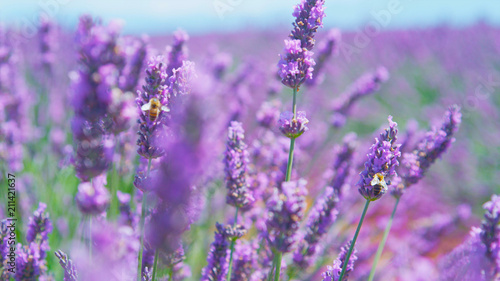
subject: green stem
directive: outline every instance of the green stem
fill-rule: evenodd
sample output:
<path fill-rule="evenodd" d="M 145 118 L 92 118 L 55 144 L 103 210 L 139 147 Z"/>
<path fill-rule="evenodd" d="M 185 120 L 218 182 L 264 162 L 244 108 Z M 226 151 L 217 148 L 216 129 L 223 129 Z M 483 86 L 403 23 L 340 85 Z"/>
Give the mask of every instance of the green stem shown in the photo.
<path fill-rule="evenodd" d="M 279 281 L 280 275 L 281 266 L 282 256 L 282 252 L 278 251 L 276 251 L 275 255 L 276 263 L 276 267 L 275 272 L 274 281 Z"/>
<path fill-rule="evenodd" d="M 89 229 L 89 256 L 91 264 L 92 264 L 92 249 L 93 245 L 92 238 L 92 217 L 90 214 L 88 222 L 89 221 L 88 227 Z"/>
<path fill-rule="evenodd" d="M 154 262 L 152 276 L 152 281 L 155 281 L 156 279 L 157 265 L 159 258 L 159 250 L 157 249 L 156 248 L 155 253 Z"/>
<path fill-rule="evenodd" d="M 226 280 L 229 281 L 231 280 L 232 268 L 233 254 L 236 241 L 236 238 L 233 238 L 231 242 L 230 249 L 230 257 L 228 271 Z M 237 223 L 237 219 L 238 215 L 239 207 L 236 207 L 235 217 L 234 220 L 233 224 L 233 228 L 235 227 Z"/>
<path fill-rule="evenodd" d="M 372 281 L 374 277 L 377 265 L 382 253 L 389 234 L 395 214 L 400 198 L 397 198 L 390 218 L 386 227 L 384 233 L 382 240 L 380 243 L 375 256 L 370 273 L 368 280 L 368 281 Z"/>
<path fill-rule="evenodd" d="M 339 280 L 343 280 L 346 271 L 347 265 L 351 256 L 353 249 L 357 239 L 359 233 L 365 216 L 369 205 L 371 201 L 370 200 L 366 200 L 366 205 L 365 203 L 364 209 L 359 222 L 353 239 L 351 243 L 350 247 L 343 265 Z"/>
<path fill-rule="evenodd" d="M 138 260 L 138 281 L 142 281 L 142 264 L 143 256 L 144 236 L 144 232 L 145 214 L 147 210 L 147 193 L 143 192 L 141 211 L 141 215 L 139 224 L 140 238 L 140 246 Z M 151 159 L 148 159 L 148 162 L 146 178 L 150 177 L 149 176 L 150 171 L 151 167 Z"/>
<path fill-rule="evenodd" d="M 170 266 L 168 270 L 168 276 L 169 274 L 168 280 L 171 281 L 173 280 L 173 266 Z"/>

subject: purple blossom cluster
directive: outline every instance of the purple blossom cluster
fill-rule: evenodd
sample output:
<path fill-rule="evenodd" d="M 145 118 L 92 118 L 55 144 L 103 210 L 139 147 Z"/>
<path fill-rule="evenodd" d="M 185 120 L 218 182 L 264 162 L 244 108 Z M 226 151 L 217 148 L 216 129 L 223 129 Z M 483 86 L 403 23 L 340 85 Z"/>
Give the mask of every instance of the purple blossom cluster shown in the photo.
<path fill-rule="evenodd" d="M 357 184 L 359 193 L 368 200 L 373 201 L 380 199 L 387 191 L 387 182 L 391 176 L 396 176 L 396 168 L 399 164 L 398 158 L 401 154 L 399 150 L 399 145 L 396 144 L 397 138 L 397 123 L 392 121 L 392 116 L 389 116 L 389 128 L 384 131 L 379 137 L 375 139 L 375 144 L 372 145 L 368 154 L 367 155 L 368 160 L 364 164 L 365 169 L 360 174 L 360 179 Z"/>
<path fill-rule="evenodd" d="M 295 21 L 293 24 L 293 28 L 289 37 L 293 40 L 300 40 L 300 46 L 307 49 L 309 51 L 313 49 L 315 43 L 314 36 L 318 28 L 323 26 L 323 18 L 325 17 L 324 6 L 324 0 L 301 0 L 301 3 L 295 6 L 294 9 L 293 16 L 295 17 Z"/>
<path fill-rule="evenodd" d="M 491 201 L 486 202 L 483 206 L 485 212 L 484 219 L 481 225 L 481 230 L 480 235 L 481 240 L 486 247 L 486 253 L 488 257 L 495 265 L 495 274 L 500 273 L 500 229 L 499 225 L 500 219 L 500 196 L 494 195 L 491 197 Z"/>
<path fill-rule="evenodd" d="M 228 190 L 226 201 L 229 205 L 244 209 L 248 208 L 255 200 L 249 190 L 249 187 L 247 181 L 247 168 L 249 160 L 249 154 L 247 150 L 247 146 L 244 141 L 244 131 L 240 122 L 232 121 L 228 131 L 228 136 L 226 146 L 225 159 L 224 157 L 226 180 L 226 186 Z"/>
<path fill-rule="evenodd" d="M 64 271 L 64 281 L 77 281 L 78 279 L 78 275 L 75 264 L 74 263 L 65 253 L 60 250 L 59 250 L 54 253 L 55 255 L 59 260 L 59 264 L 60 264 Z"/>
<path fill-rule="evenodd" d="M 331 29 L 327 34 L 325 39 L 320 44 L 318 47 L 318 51 L 315 60 L 316 64 L 314 70 L 312 74 L 312 78 L 305 81 L 308 86 L 316 86 L 323 82 L 325 76 L 324 69 L 329 58 L 338 54 L 339 46 L 341 42 L 341 34 L 340 30 L 336 29 Z"/>
<path fill-rule="evenodd" d="M 308 79 L 312 79 L 312 75 L 314 68 L 315 62 L 312 57 L 313 53 L 310 51 L 302 47 L 300 40 L 285 39 L 285 47 L 283 51 L 284 54 L 280 54 L 280 59 L 278 63 L 279 71 L 279 75 L 283 84 L 291 88 L 296 88 L 306 81 Z"/>
<path fill-rule="evenodd" d="M 461 122 L 461 117 L 460 108 L 457 106 L 451 106 L 446 112 L 440 129 L 435 128 L 426 133 L 425 137 L 420 141 L 415 150 L 411 153 L 405 153 L 403 156 L 403 165 L 407 170 L 407 174 L 404 175 L 404 184 L 407 186 L 418 183 L 423 178 L 425 173 L 429 168 L 451 145 L 455 140 L 453 136 L 457 131 Z"/>
<path fill-rule="evenodd" d="M 366 73 L 356 80 L 353 84 L 349 86 L 347 90 L 341 94 L 338 98 L 334 100 L 332 108 L 333 109 L 332 122 L 333 126 L 337 128 L 343 127 L 351 109 L 358 100 L 374 93 L 380 89 L 381 85 L 389 79 L 389 75 L 388 71 L 384 66 L 380 66 L 372 73 Z"/>
<path fill-rule="evenodd" d="M 301 179 L 296 181 L 283 182 L 280 189 L 276 188 L 275 187 L 272 196 L 268 199 L 266 207 L 267 207 L 268 217 L 266 221 L 268 239 L 271 246 L 278 251 L 283 253 L 290 252 L 297 239 L 297 233 L 301 221 L 303 217 L 306 206 L 305 197 L 307 194 L 306 181 Z"/>
<path fill-rule="evenodd" d="M 346 259 L 347 252 L 351 245 L 351 242 L 348 242 L 345 246 L 341 247 L 341 250 L 337 259 L 333 261 L 333 266 L 328 266 L 327 271 L 322 274 L 323 279 L 321 280 L 326 281 L 344 281 L 348 280 L 349 275 L 354 269 L 354 263 L 358 258 L 356 255 L 356 249 L 353 250 L 353 253 L 349 260 L 348 264 L 346 268 L 346 272 L 342 279 L 340 280 L 340 275 Z"/>
<path fill-rule="evenodd" d="M 81 212 L 86 215 L 98 215 L 104 212 L 108 206 L 110 201 L 110 196 L 109 192 L 106 187 L 107 180 L 105 175 L 100 175 L 100 176 L 93 178 L 91 182 L 84 182 L 80 183 L 78 187 L 78 191 L 75 199 L 78 207 Z"/>
<path fill-rule="evenodd" d="M 306 111 L 301 111 L 297 112 L 296 118 L 294 118 L 294 114 L 290 111 L 286 111 L 281 113 L 279 118 L 278 123 L 279 128 L 283 135 L 289 138 L 296 138 L 300 136 L 308 130 L 307 123 L 308 125 L 309 121 L 306 117 Z"/>
<path fill-rule="evenodd" d="M 210 247 L 210 251 L 207 259 L 208 265 L 202 270 L 202 276 L 201 280 L 207 281 L 218 280 L 224 280 L 228 272 L 229 260 L 229 241 L 232 239 L 237 239 L 243 236 L 246 231 L 240 227 L 233 228 L 230 226 L 224 226 L 218 223 L 216 225 L 215 239 L 212 243 Z"/>

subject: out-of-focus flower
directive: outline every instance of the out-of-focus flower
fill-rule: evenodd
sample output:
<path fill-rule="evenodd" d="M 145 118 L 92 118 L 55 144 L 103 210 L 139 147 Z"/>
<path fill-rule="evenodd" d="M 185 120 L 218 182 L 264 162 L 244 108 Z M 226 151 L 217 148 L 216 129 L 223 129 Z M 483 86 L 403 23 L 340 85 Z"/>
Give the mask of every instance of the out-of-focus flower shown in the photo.
<path fill-rule="evenodd" d="M 189 39 L 189 35 L 185 31 L 181 30 L 174 31 L 174 42 L 172 46 L 167 46 L 166 53 L 167 51 L 167 64 L 166 73 L 169 78 L 174 74 L 174 70 L 180 68 L 188 57 L 188 53 L 187 48 L 185 44 Z"/>
<path fill-rule="evenodd" d="M 312 78 L 305 81 L 308 86 L 314 86 L 319 84 L 323 81 L 324 75 L 324 67 L 329 58 L 333 55 L 337 55 L 341 39 L 341 34 L 340 30 L 336 29 L 331 29 L 328 33 L 326 39 L 322 42 L 320 44 L 318 48 L 318 53 L 315 59 L 316 64 L 313 71 Z"/>
<path fill-rule="evenodd" d="M 401 154 L 399 150 L 399 145 L 396 144 L 397 138 L 397 123 L 392 121 L 392 116 L 389 116 L 389 128 L 384 131 L 379 137 L 375 139 L 375 144 L 372 145 L 368 154 L 367 153 L 368 160 L 364 163 L 365 168 L 363 172 L 360 173 L 360 179 L 357 184 L 359 193 L 368 200 L 373 201 L 381 198 L 387 191 L 387 182 L 391 176 L 396 175 L 395 167 L 399 165 L 398 158 Z"/>
<path fill-rule="evenodd" d="M 45 264 L 40 260 L 40 256 L 39 245 L 32 242 L 27 246 L 23 246 L 19 243 L 17 244 L 16 257 L 17 255 L 16 264 L 16 270 L 14 276 L 15 281 L 38 280 L 38 279 L 45 269 Z"/>
<path fill-rule="evenodd" d="M 76 153 L 74 161 L 74 165 L 79 178 L 86 181 L 101 174 L 107 170 L 112 160 L 113 142 L 108 135 L 110 128 L 106 128 L 103 122 L 110 110 L 113 99 L 111 89 L 117 85 L 119 76 L 124 64 L 124 57 L 120 50 L 117 41 L 119 35 L 120 25 L 116 22 L 112 22 L 107 26 L 96 25 L 89 16 L 81 16 L 77 31 L 77 42 L 80 54 L 79 69 L 69 74 L 72 81 L 72 103 L 75 113 L 72 122 L 72 127 L 76 148 Z"/>
<path fill-rule="evenodd" d="M 55 57 L 54 52 L 57 46 L 56 29 L 56 25 L 51 21 L 45 17 L 41 17 L 40 24 L 38 31 L 39 42 L 39 46 L 41 54 L 41 64 L 44 72 L 48 74 L 52 73 L 52 64 L 54 63 Z"/>
<path fill-rule="evenodd" d="M 342 280 L 339 279 L 343 268 L 348 250 L 351 245 L 350 240 L 345 246 L 341 247 L 341 250 L 337 259 L 333 261 L 333 266 L 328 266 L 327 271 L 322 274 L 323 278 L 323 281 L 347 281 L 350 273 L 354 270 L 354 262 L 358 259 L 356 255 L 356 249 L 354 248 L 351 256 L 347 265 L 345 273 Z"/>
<path fill-rule="evenodd" d="M 97 177 L 96 177 L 90 182 L 82 182 L 78 187 L 78 192 L 76 196 L 77 205 L 81 212 L 88 215 L 96 215 L 100 214 L 105 211 L 108 205 L 110 200 L 110 196 L 108 191 L 106 187 L 106 175 L 102 175 Z"/>
<path fill-rule="evenodd" d="M 320 239 L 328 230 L 337 217 L 338 211 L 336 208 L 339 201 L 337 191 L 331 187 L 326 187 L 324 194 L 319 198 L 317 203 L 312 209 L 307 221 L 306 232 L 303 238 L 299 243 L 299 245 L 294 253 L 293 260 L 298 267 L 305 269 L 310 266 L 311 258 L 315 256 L 319 247 L 318 243 Z"/>
<path fill-rule="evenodd" d="M 314 36 L 318 28 L 324 26 L 322 21 L 325 16 L 324 9 L 324 0 L 302 0 L 300 4 L 296 5 L 294 8 L 293 16 L 296 18 L 293 24 L 293 28 L 290 35 L 290 38 L 296 40 L 300 40 L 301 47 L 310 50 L 313 48 L 315 43 Z"/>
<path fill-rule="evenodd" d="M 72 260 L 68 258 L 68 257 L 65 253 L 60 250 L 59 250 L 54 253 L 59 260 L 59 262 L 61 266 L 64 270 L 64 281 L 76 281 L 78 280 L 78 276 L 77 272 L 76 267 Z"/>
<path fill-rule="evenodd" d="M 296 88 L 308 79 L 312 79 L 313 67 L 315 63 L 312 57 L 313 52 L 301 47 L 301 42 L 298 40 L 285 39 L 285 47 L 278 63 L 279 70 L 278 72 L 283 84 L 291 88 Z"/>
<path fill-rule="evenodd" d="M 455 140 L 453 136 L 457 131 L 461 122 L 461 116 L 460 109 L 457 105 L 452 106 L 446 111 L 443 122 L 440 129 L 433 128 L 431 131 L 427 132 L 424 138 L 420 141 L 415 150 L 411 153 L 405 153 L 403 156 L 403 165 L 406 169 L 406 173 L 402 175 L 405 188 L 420 181 L 424 176 L 425 173 L 429 168 L 451 145 Z"/>
<path fill-rule="evenodd" d="M 278 125 L 280 130 L 283 134 L 289 138 L 296 138 L 298 137 L 308 130 L 307 123 L 308 125 L 309 121 L 306 117 L 306 111 L 298 111 L 294 119 L 293 113 L 289 111 L 284 111 L 286 112 L 281 113 L 278 121 Z"/>
<path fill-rule="evenodd" d="M 279 109 L 281 105 L 281 104 L 278 100 L 274 100 L 269 102 L 264 102 L 261 106 L 259 110 L 256 114 L 256 118 L 259 125 L 265 128 L 271 128 L 275 126 L 280 114 Z"/>
<path fill-rule="evenodd" d="M 252 195 L 249 191 L 247 180 L 247 166 L 249 161 L 248 156 L 247 146 L 244 141 L 244 131 L 240 122 L 233 121 L 228 129 L 228 136 L 226 144 L 226 150 L 224 159 L 226 179 L 226 186 L 228 190 L 226 199 L 227 203 L 233 206 L 244 209 L 250 206 L 255 201 Z"/>
<path fill-rule="evenodd" d="M 47 206 L 45 203 L 40 202 L 38 208 L 29 219 L 28 227 L 26 237 L 27 243 L 36 242 L 39 246 L 39 253 L 40 259 L 45 259 L 46 253 L 50 248 L 48 242 L 48 234 L 52 231 L 53 227 L 48 215 L 45 211 Z"/>
<path fill-rule="evenodd" d="M 281 188 L 282 189 L 275 188 L 272 196 L 268 199 L 267 203 L 268 217 L 266 222 L 269 242 L 272 247 L 283 253 L 289 252 L 296 239 L 296 235 L 301 221 L 304 215 L 304 211 L 306 206 L 305 197 L 307 194 L 306 186 L 306 181 L 302 179 L 296 181 L 283 182 Z"/>
<path fill-rule="evenodd" d="M 253 264 L 257 258 L 257 254 L 255 250 L 251 244 L 237 243 L 235 249 L 233 265 L 233 270 L 231 280 L 249 281 L 251 276 L 254 269 Z"/>
<path fill-rule="evenodd" d="M 381 84 L 387 81 L 389 77 L 389 73 L 385 67 L 379 66 L 374 73 L 367 73 L 363 75 L 350 85 L 347 90 L 340 95 L 333 103 L 333 111 L 332 122 L 333 126 L 339 128 L 344 126 L 346 119 L 349 114 L 350 110 L 357 100 L 374 93 L 380 89 Z"/>
<path fill-rule="evenodd" d="M 480 236 L 481 240 L 486 247 L 486 253 L 488 257 L 495 265 L 495 274 L 500 274 L 500 229 L 499 225 L 500 219 L 500 196 L 496 195 L 491 196 L 491 201 L 486 202 L 483 206 L 485 212 L 484 219 L 481 225 L 481 229 Z"/>

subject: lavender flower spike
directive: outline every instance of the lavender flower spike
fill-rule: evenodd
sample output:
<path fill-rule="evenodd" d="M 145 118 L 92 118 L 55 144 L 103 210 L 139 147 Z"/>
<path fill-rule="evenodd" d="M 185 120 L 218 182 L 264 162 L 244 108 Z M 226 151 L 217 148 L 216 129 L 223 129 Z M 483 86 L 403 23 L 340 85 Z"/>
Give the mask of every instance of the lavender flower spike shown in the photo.
<path fill-rule="evenodd" d="M 78 273 L 77 275 L 76 267 L 72 260 L 68 258 L 68 257 L 65 253 L 60 250 L 59 250 L 54 253 L 59 260 L 59 262 L 61 266 L 64 270 L 64 281 L 77 281 L 78 279 Z"/>
<path fill-rule="evenodd" d="M 33 216 L 29 218 L 28 228 L 27 230 L 26 239 L 28 243 L 35 242 L 40 246 L 39 251 L 40 259 L 45 259 L 46 253 L 50 248 L 48 242 L 48 235 L 52 230 L 52 224 L 48 216 L 45 212 L 47 205 L 44 203 L 40 202 L 38 209 L 34 212 Z"/>
<path fill-rule="evenodd" d="M 450 146 L 455 140 L 453 136 L 457 131 L 461 122 L 461 117 L 460 108 L 455 105 L 450 107 L 445 114 L 440 130 L 434 129 L 428 132 L 427 133 L 422 141 L 418 144 L 417 149 L 412 152 L 414 153 L 405 153 L 403 163 L 408 170 L 407 175 L 404 175 L 405 186 L 407 187 L 418 182 L 429 168 L 431 164 L 435 162 Z"/>
<path fill-rule="evenodd" d="M 345 262 L 347 252 L 351 245 L 351 240 L 346 245 L 342 247 L 338 257 L 333 263 L 333 266 L 328 266 L 327 271 L 322 274 L 323 278 L 323 281 L 342 281 L 347 281 L 349 275 L 354 269 L 354 263 L 357 259 L 356 253 L 356 249 L 353 250 L 353 254 L 350 258 L 346 268 L 346 271 L 342 279 L 340 280 L 340 276 L 343 266 Z"/>
<path fill-rule="evenodd" d="M 109 193 L 105 186 L 106 184 L 106 175 L 101 175 L 101 176 L 94 178 L 92 182 L 82 182 L 78 187 L 78 192 L 76 196 L 76 200 L 78 207 L 83 214 L 91 215 L 95 215 L 100 214 L 105 211 L 109 203 L 110 197 Z"/>
<path fill-rule="evenodd" d="M 17 252 L 16 271 L 14 275 L 14 281 L 38 280 L 43 271 L 42 267 L 44 262 L 40 260 L 39 250 L 39 246 L 35 243 L 30 243 L 29 246 L 22 246 L 19 242 L 17 245 Z"/>
<path fill-rule="evenodd" d="M 156 117 L 151 117 L 151 112 L 142 110 L 142 107 L 152 101 L 158 101 L 163 106 L 169 105 L 165 93 L 167 80 L 167 76 L 165 68 L 164 58 L 160 56 L 156 57 L 153 57 L 148 63 L 146 71 L 145 85 L 143 87 L 143 92 L 138 92 L 139 96 L 136 101 L 138 107 L 139 115 L 138 123 L 140 123 L 139 127 L 137 144 L 139 147 L 137 151 L 140 155 L 148 159 L 153 159 L 163 156 L 165 152 L 161 145 L 165 139 L 165 130 L 166 126 L 165 122 L 166 118 L 164 110 L 159 110 Z"/>
<path fill-rule="evenodd" d="M 301 111 L 297 112 L 297 117 L 293 119 L 293 113 L 289 111 L 284 111 L 286 112 L 281 113 L 278 121 L 278 125 L 280 130 L 283 134 L 289 138 L 296 138 L 300 136 L 308 130 L 307 123 L 308 125 L 309 121 L 306 117 L 306 111 Z"/>
<path fill-rule="evenodd" d="M 316 63 L 312 57 L 313 53 L 305 48 L 301 47 L 301 42 L 298 40 L 294 40 L 286 39 L 285 42 L 284 54 L 280 55 L 280 60 L 278 63 L 280 77 L 283 84 L 291 88 L 296 88 L 308 79 L 312 79 L 313 67 Z"/>
<path fill-rule="evenodd" d="M 491 201 L 486 202 L 483 206 L 485 210 L 484 220 L 481 225 L 481 229 L 480 236 L 481 240 L 486 247 L 487 253 L 486 251 L 487 256 L 495 265 L 495 274 L 500 273 L 500 246 L 498 241 L 500 240 L 500 229 L 499 225 L 500 219 L 500 196 L 496 195 L 491 196 Z"/>
<path fill-rule="evenodd" d="M 268 239 L 271 246 L 278 251 L 284 253 L 289 252 L 296 239 L 296 233 L 302 220 L 306 206 L 305 196 L 307 195 L 306 185 L 306 181 L 302 179 L 296 181 L 283 182 L 280 190 L 275 187 L 273 195 L 267 201 L 268 217 L 266 222 L 268 233 Z"/>
<path fill-rule="evenodd" d="M 359 193 L 368 200 L 373 201 L 380 199 L 387 191 L 387 183 L 389 177 L 396 175 L 395 167 L 399 165 L 398 158 L 401 154 L 399 150 L 400 145 L 396 145 L 397 135 L 397 123 L 392 121 L 392 116 L 388 117 L 390 127 L 384 131 L 379 137 L 375 139 L 375 143 L 371 146 L 370 151 L 367 155 L 368 159 L 365 163 L 365 167 L 364 171 L 360 173 L 360 179 L 357 184 Z"/>
<path fill-rule="evenodd" d="M 299 40 L 301 41 L 301 47 L 311 51 L 315 44 L 314 35 L 318 28 L 323 26 L 322 20 L 325 16 L 324 9 L 324 0 L 302 0 L 300 4 L 296 5 L 294 8 L 293 16 L 296 18 L 293 24 L 293 29 L 289 37 L 292 39 Z"/>
<path fill-rule="evenodd" d="M 240 227 L 234 229 L 229 226 L 224 227 L 222 224 L 216 223 L 215 241 L 211 245 L 210 252 L 207 259 L 208 263 L 206 267 L 202 270 L 202 281 L 208 281 L 225 280 L 227 274 L 229 262 L 228 260 L 229 256 L 229 239 L 233 239 L 242 237 L 246 232 Z"/>
<path fill-rule="evenodd" d="M 336 29 L 331 29 L 328 33 L 325 41 L 321 42 L 318 48 L 318 53 L 316 59 L 315 58 L 316 64 L 312 76 L 312 78 L 307 80 L 306 83 L 309 86 L 314 86 L 319 84 L 323 81 L 324 75 L 323 70 L 328 60 L 332 55 L 337 55 L 341 39 L 341 35 L 340 30 Z"/>
<path fill-rule="evenodd" d="M 348 88 L 345 92 L 341 94 L 339 98 L 334 101 L 333 110 L 332 123 L 334 127 L 339 128 L 344 126 L 347 117 L 351 109 L 357 100 L 361 99 L 361 98 L 372 94 L 379 90 L 382 83 L 386 82 L 389 78 L 389 74 L 386 68 L 380 65 L 373 73 L 365 73 L 352 84 Z"/>
<path fill-rule="evenodd" d="M 247 146 L 244 142 L 244 131 L 240 122 L 232 121 L 228 131 L 228 136 L 224 161 L 225 165 L 226 185 L 228 192 L 226 199 L 227 203 L 238 208 L 247 208 L 255 201 L 252 195 L 249 191 L 247 180 L 247 166 L 249 161 L 248 156 Z"/>

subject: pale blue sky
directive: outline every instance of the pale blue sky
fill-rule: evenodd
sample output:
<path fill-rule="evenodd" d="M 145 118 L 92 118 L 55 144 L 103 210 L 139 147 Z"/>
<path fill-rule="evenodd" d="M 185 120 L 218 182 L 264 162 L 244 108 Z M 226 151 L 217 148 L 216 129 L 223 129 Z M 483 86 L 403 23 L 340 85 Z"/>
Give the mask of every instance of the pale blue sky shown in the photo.
<path fill-rule="evenodd" d="M 80 14 L 87 13 L 102 17 L 106 21 L 113 18 L 120 18 L 126 21 L 124 32 L 138 34 L 142 33 L 157 34 L 168 33 L 178 28 L 182 28 L 193 34 L 214 31 L 232 31 L 248 27 L 266 29 L 270 29 L 278 26 L 289 27 L 292 20 L 292 8 L 299 0 L 146 0 L 139 1 L 123 0 L 19 0 L 0 0 L 0 21 L 21 26 L 28 26 L 35 22 L 40 11 L 45 11 L 62 24 L 70 28 L 74 27 Z M 396 7 L 387 22 L 386 29 L 430 26 L 444 23 L 453 26 L 469 25 L 481 19 L 500 27 L 500 0 L 326 0 L 327 17 L 324 24 L 328 27 L 338 27 L 348 31 L 362 27 L 369 21 L 375 19 L 372 12 L 387 11 L 392 4 Z"/>

